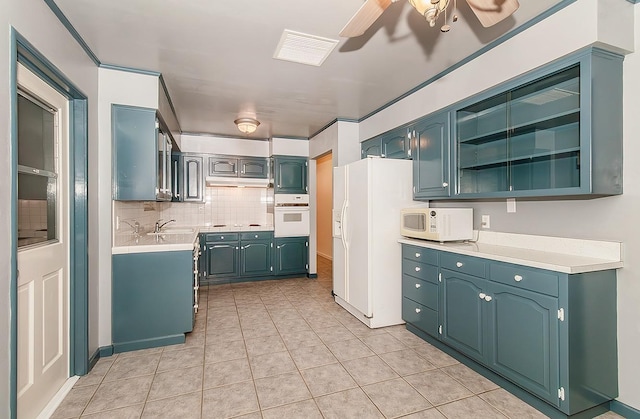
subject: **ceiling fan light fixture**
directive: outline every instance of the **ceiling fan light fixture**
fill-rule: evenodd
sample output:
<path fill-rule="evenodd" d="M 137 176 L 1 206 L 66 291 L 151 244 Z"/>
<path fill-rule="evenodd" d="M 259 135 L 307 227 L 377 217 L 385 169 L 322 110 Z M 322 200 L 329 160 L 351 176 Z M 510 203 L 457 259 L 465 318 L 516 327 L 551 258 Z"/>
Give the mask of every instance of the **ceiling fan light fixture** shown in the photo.
<path fill-rule="evenodd" d="M 257 128 L 261 123 L 255 119 L 251 118 L 239 118 L 234 121 L 240 131 L 245 134 L 250 134 L 256 131 Z"/>
<path fill-rule="evenodd" d="M 448 6 L 450 0 L 409 0 L 409 2 L 416 10 L 419 13 L 429 22 L 430 27 L 434 27 L 437 20 L 439 16 Z"/>

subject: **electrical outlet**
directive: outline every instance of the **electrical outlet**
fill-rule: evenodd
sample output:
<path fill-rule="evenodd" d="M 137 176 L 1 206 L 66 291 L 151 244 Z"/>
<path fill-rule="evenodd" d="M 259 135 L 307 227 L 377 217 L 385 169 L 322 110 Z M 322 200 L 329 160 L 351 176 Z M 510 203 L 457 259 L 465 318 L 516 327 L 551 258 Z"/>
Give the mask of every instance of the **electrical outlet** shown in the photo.
<path fill-rule="evenodd" d="M 481 227 L 485 229 L 489 229 L 490 227 L 490 215 L 482 215 L 481 223 Z"/>

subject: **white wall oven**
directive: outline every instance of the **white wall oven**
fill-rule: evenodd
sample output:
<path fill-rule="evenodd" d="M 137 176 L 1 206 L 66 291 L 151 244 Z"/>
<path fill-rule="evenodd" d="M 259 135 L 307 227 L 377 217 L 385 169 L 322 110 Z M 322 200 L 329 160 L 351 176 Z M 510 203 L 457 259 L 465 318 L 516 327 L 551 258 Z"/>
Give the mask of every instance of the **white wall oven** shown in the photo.
<path fill-rule="evenodd" d="M 274 194 L 274 237 L 290 237 L 307 236 L 310 234 L 309 207 L 309 194 Z"/>

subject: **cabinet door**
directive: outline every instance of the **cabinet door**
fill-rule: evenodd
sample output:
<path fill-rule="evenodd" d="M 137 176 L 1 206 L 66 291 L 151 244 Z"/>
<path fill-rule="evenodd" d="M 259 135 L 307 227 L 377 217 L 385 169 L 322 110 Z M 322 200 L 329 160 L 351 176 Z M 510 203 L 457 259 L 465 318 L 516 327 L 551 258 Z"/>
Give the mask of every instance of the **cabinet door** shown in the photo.
<path fill-rule="evenodd" d="M 240 268 L 240 276 L 257 276 L 261 275 L 270 276 L 272 275 L 272 255 L 271 251 L 272 247 L 272 240 L 263 240 L 261 241 L 242 242 L 241 245 Z"/>
<path fill-rule="evenodd" d="M 183 159 L 183 198 L 182 200 L 186 202 L 202 202 L 204 199 L 203 195 L 204 189 L 203 185 L 204 181 L 203 170 L 203 157 L 199 156 L 184 156 Z"/>
<path fill-rule="evenodd" d="M 113 166 L 113 200 L 138 200 L 155 201 L 157 190 L 157 155 L 158 151 L 157 144 L 156 121 L 155 110 L 125 106 L 112 105 Z"/>
<path fill-rule="evenodd" d="M 451 192 L 450 179 L 450 124 L 448 111 L 427 118 L 420 122 L 410 131 L 414 139 L 413 168 L 414 198 L 449 197 Z"/>
<path fill-rule="evenodd" d="M 182 183 L 183 179 L 182 166 L 182 157 L 181 153 L 172 153 L 171 158 L 171 162 L 172 194 L 172 201 L 178 202 L 183 200 L 182 193 L 183 188 Z"/>
<path fill-rule="evenodd" d="M 276 248 L 275 263 L 275 275 L 302 274 L 307 272 L 308 264 L 308 239 L 305 237 L 298 237 L 294 238 L 277 238 L 275 241 Z"/>
<path fill-rule="evenodd" d="M 214 176 L 237 177 L 238 170 L 237 169 L 238 163 L 237 159 L 224 157 L 209 157 L 209 175 Z"/>
<path fill-rule="evenodd" d="M 306 194 L 308 190 L 307 185 L 307 158 L 287 157 L 275 157 L 274 161 L 275 167 L 275 183 L 274 192 L 277 193 L 300 194 Z"/>
<path fill-rule="evenodd" d="M 210 277 L 233 277 L 238 276 L 239 266 L 239 246 L 237 242 L 232 243 L 207 243 L 207 275 Z"/>
<path fill-rule="evenodd" d="M 490 368 L 531 392 L 557 406 L 559 402 L 557 391 L 559 387 L 559 367 L 558 302 L 557 298 L 536 293 L 513 287 L 492 283 L 491 292 L 487 293 L 491 298 L 488 306 L 489 332 L 489 350 L 488 364 Z"/>
<path fill-rule="evenodd" d="M 386 158 L 401 159 L 411 159 L 411 151 L 409 137 L 406 129 L 399 129 L 401 130 L 396 130 L 382 137 L 381 143 L 382 147 L 382 156 Z"/>
<path fill-rule="evenodd" d="M 243 158 L 239 160 L 240 172 L 238 176 L 248 178 L 260 178 L 267 179 L 269 176 L 269 159 L 265 158 Z"/>
<path fill-rule="evenodd" d="M 361 142 L 361 158 L 365 158 L 368 156 L 372 156 L 383 157 L 381 138 L 377 137 L 378 138 L 374 138 Z"/>
<path fill-rule="evenodd" d="M 480 361 L 484 361 L 486 357 L 486 347 L 485 342 L 486 338 L 485 313 L 487 302 L 484 298 L 488 289 L 488 281 L 467 275 L 442 269 L 443 289 L 443 333 L 442 338 L 444 342 L 465 354 Z"/>

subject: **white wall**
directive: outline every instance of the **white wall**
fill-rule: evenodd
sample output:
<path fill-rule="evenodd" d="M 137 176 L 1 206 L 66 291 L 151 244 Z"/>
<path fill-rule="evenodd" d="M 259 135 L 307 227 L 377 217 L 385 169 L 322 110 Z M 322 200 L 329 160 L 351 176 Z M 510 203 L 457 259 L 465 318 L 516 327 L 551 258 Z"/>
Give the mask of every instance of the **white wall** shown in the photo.
<path fill-rule="evenodd" d="M 475 227 L 479 228 L 481 214 L 491 215 L 491 230 L 590 239 L 623 241 L 625 268 L 618 270 L 618 341 L 620 401 L 640 410 L 640 365 L 637 361 L 637 353 L 640 346 L 640 264 L 634 256 L 640 254 L 640 219 L 637 214 L 640 203 L 640 144 L 637 140 L 640 136 L 640 57 L 636 52 L 626 56 L 624 66 L 624 195 L 590 200 L 517 202 L 517 213 L 506 213 L 506 202 L 445 202 L 431 201 L 431 206 L 465 206 L 474 208 Z M 627 35 L 634 32 L 632 15 L 637 23 L 640 18 L 640 6 L 625 1 L 599 0 L 580 0 L 480 57 L 368 119 L 360 123 L 360 140 L 366 139 L 421 116 L 430 113 L 581 48 L 593 44 L 615 43 L 614 49 L 621 51 L 637 47 L 640 40 L 640 25 L 636 24 L 634 40 Z"/>
<path fill-rule="evenodd" d="M 181 151 L 186 152 L 203 153 L 222 154 L 257 157 L 269 157 L 269 142 L 262 140 L 255 140 L 231 138 L 211 135 L 205 135 L 181 134 Z"/>
<path fill-rule="evenodd" d="M 118 104 L 136 106 L 157 109 L 159 104 L 158 87 L 158 77 L 154 76 L 101 68 L 99 68 L 99 77 L 98 123 L 100 141 L 98 145 L 98 150 L 100 158 L 99 171 L 98 197 L 99 203 L 98 225 L 99 247 L 97 251 L 100 264 L 99 289 L 99 347 L 111 346 L 111 284 L 112 210 L 112 173 L 111 158 L 112 154 L 111 125 L 111 104 Z M 90 167 L 94 162 L 90 160 Z"/>
<path fill-rule="evenodd" d="M 98 141 L 97 124 L 98 70 L 42 0 L 2 0 L 0 4 L 0 101 L 0 190 L 8 197 L 11 184 L 15 179 L 11 178 L 10 143 L 11 124 L 10 115 L 10 82 L 11 56 L 10 27 L 12 26 L 49 60 L 88 97 L 89 133 L 89 158 L 94 164 L 98 162 L 96 145 Z M 12 203 L 6 199 L 0 203 L 0 237 L 6 238 L 0 242 L 0 270 L 2 276 L 0 282 L 0 375 L 0 417 L 9 417 L 9 371 L 10 367 L 9 352 L 10 313 L 9 296 L 10 248 L 6 239 L 11 233 L 10 213 Z M 93 226 L 97 216 L 96 193 L 97 163 L 89 166 L 89 259 L 89 348 L 92 353 L 98 346 L 97 287 L 98 260 L 93 256 L 97 245 L 97 234 Z"/>
<path fill-rule="evenodd" d="M 270 155 L 279 155 L 298 156 L 309 157 L 309 142 L 306 140 L 283 138 L 273 137 L 270 142 Z"/>

